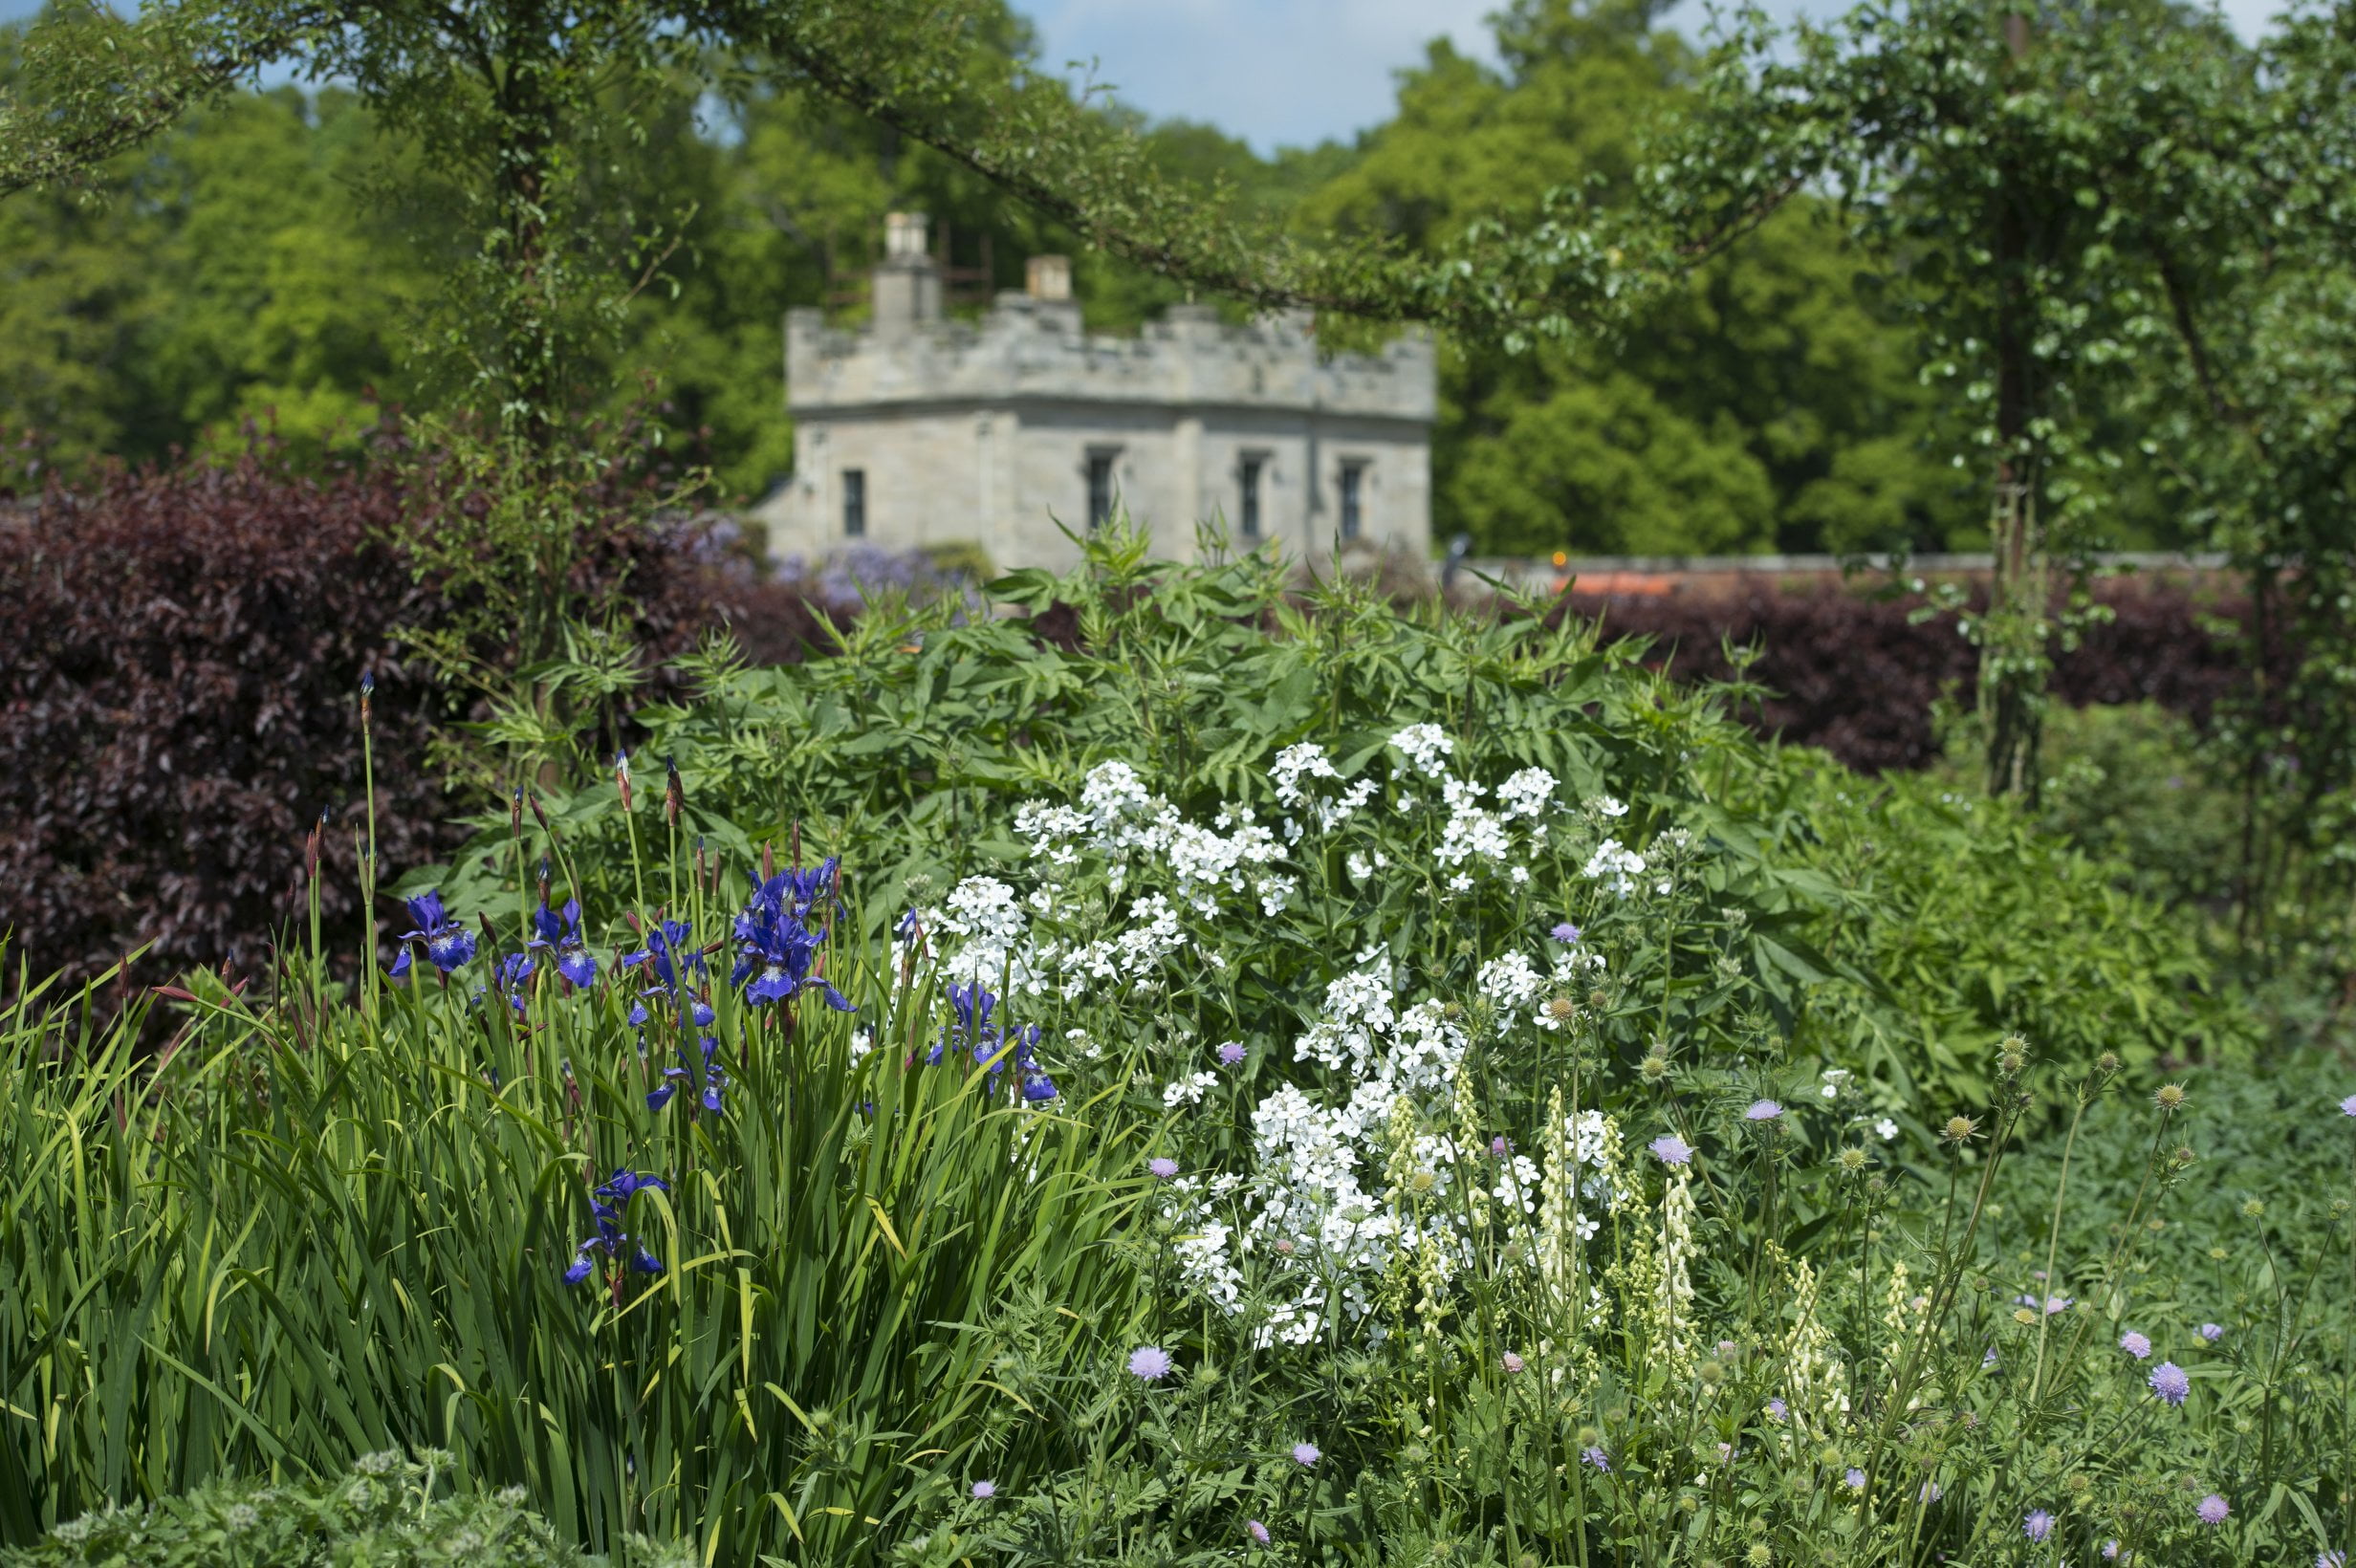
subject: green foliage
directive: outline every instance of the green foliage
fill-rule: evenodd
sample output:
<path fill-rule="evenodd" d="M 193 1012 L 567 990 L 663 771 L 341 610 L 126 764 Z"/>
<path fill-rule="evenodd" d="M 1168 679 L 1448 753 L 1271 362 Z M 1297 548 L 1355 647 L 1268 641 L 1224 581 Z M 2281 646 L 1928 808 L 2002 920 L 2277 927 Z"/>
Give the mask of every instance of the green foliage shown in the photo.
<path fill-rule="evenodd" d="M 685 785 L 687 830 L 737 858 L 790 832 L 862 865 L 884 891 L 867 908 L 876 923 L 908 891 L 1020 862 L 1025 846 L 1010 830 L 1021 803 L 1110 759 L 1134 765 L 1172 800 L 1205 815 L 1233 799 L 1271 811 L 1261 769 L 1281 746 L 1313 739 L 1342 757 L 1363 756 L 1406 724 L 1440 723 L 1485 770 L 1541 766 L 1582 794 L 1603 790 L 1672 819 L 1702 812 L 1729 843 L 1728 905 L 1756 920 L 1764 984 L 1784 991 L 1807 1048 L 1855 1067 L 1888 1068 L 1912 1095 L 1965 1100 L 1982 1093 L 1985 1048 L 2008 1031 L 2139 1060 L 2193 1050 L 2245 1053 L 2252 1032 L 2207 988 L 2194 931 L 2151 904 L 2119 893 L 2108 869 L 2038 831 L 2022 814 L 1899 778 L 1867 786 L 1813 753 L 1764 747 L 1720 710 L 1718 694 L 1682 690 L 1643 670 L 1635 643 L 1598 644 L 1594 629 L 1573 619 L 1553 632 L 1527 619 L 1486 623 L 1422 607 L 1404 611 L 1343 582 L 1297 606 L 1280 573 L 1257 557 L 1200 570 L 1149 563 L 1139 541 L 1107 534 L 1070 577 L 1020 572 L 987 590 L 998 613 L 975 617 L 958 600 L 862 616 L 833 658 L 781 668 L 743 669 L 719 651 L 684 664 L 692 699 L 637 708 L 641 755 L 675 759 Z M 626 819 L 609 781 L 611 730 L 538 723 L 507 730 L 511 782 L 538 788 L 552 770 L 578 783 L 543 798 L 596 907 L 628 902 Z M 405 882 L 495 905 L 510 868 L 495 851 L 508 823 L 504 786 L 480 840 L 448 867 L 417 869 Z M 1046 643 L 1009 611 L 1074 606 L 1080 645 Z M 611 676 L 581 660 L 534 672 L 547 690 L 608 693 Z M 607 694 L 572 710 L 607 711 Z"/>
<path fill-rule="evenodd" d="M 109 1508 L 61 1524 L 32 1547 L 0 1547 L 0 1563 L 9 1568 L 57 1568 L 69 1564 L 137 1564 L 143 1568 L 688 1568 L 693 1557 L 633 1539 L 610 1557 L 590 1558 L 560 1543 L 545 1520 L 524 1510 L 521 1492 L 446 1496 L 436 1483 L 449 1474 L 450 1455 L 429 1451 L 411 1461 L 390 1452 L 361 1456 L 349 1474 L 316 1483 L 216 1482 L 142 1509 Z"/>

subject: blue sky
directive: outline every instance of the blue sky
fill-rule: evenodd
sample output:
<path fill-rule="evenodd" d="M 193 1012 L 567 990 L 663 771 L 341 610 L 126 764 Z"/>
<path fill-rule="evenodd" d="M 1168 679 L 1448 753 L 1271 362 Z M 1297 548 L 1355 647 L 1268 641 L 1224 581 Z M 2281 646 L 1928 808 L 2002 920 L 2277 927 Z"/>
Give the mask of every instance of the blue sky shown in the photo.
<path fill-rule="evenodd" d="M 1157 118 L 1179 117 L 1209 121 L 1268 152 L 1279 144 L 1310 144 L 1328 137 L 1343 139 L 1386 118 L 1393 102 L 1393 72 L 1422 59 L 1427 40 L 1445 33 L 1465 52 L 1490 58 L 1486 15 L 1499 0 L 1015 0 L 1036 24 L 1047 61 L 1094 60 L 1097 79 L 1115 85 L 1123 98 Z M 2280 0 L 2227 0 L 2223 9 L 2245 37 L 2256 35 Z M 1667 20 L 1691 36 L 1701 33 L 1706 19 L 1703 0 L 1681 0 Z M 1825 16 L 1844 9 L 1847 0 L 1768 0 L 1773 9 Z M 39 0 L 0 0 L 0 21 L 33 13 Z"/>

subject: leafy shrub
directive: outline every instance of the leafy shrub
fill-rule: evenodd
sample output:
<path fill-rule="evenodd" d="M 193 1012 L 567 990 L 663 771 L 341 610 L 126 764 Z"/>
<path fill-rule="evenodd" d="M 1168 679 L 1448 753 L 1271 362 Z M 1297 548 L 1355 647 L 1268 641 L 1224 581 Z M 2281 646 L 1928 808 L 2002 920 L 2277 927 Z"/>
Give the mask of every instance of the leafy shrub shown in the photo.
<path fill-rule="evenodd" d="M 1957 634 L 1952 615 L 1917 619 L 1929 606 L 1919 595 L 1871 596 L 1829 586 L 1789 591 L 1763 584 L 1728 599 L 1570 594 L 1564 612 L 1598 618 L 1607 633 L 1650 640 L 1649 657 L 1687 681 L 1724 681 L 1744 675 L 1772 693 L 1755 709 L 1757 728 L 1789 742 L 1821 748 L 1865 773 L 1922 769 L 1934 763 L 1942 751 L 1934 708 L 1944 696 L 1968 705 L 1975 688 L 1978 651 Z M 2245 679 L 2233 644 L 2211 626 L 2247 616 L 2240 599 L 2127 579 L 2098 584 L 2096 598 L 2110 619 L 2087 627 L 2078 647 L 2059 654 L 2051 690 L 2058 704 L 2079 706 L 2151 701 L 2198 724 Z M 1727 646 L 1756 649 L 1756 659 L 1741 664 L 1728 657 Z"/>
<path fill-rule="evenodd" d="M 145 945 L 148 979 L 192 965 L 253 971 L 295 909 L 288 855 L 325 816 L 320 853 L 338 874 L 322 883 L 322 917 L 332 941 L 348 951 L 360 932 L 352 847 L 364 823 L 358 682 L 373 673 L 382 849 L 395 865 L 435 858 L 454 848 L 453 807 L 428 756 L 435 727 L 478 714 L 418 659 L 415 639 L 474 626 L 481 608 L 445 592 L 448 560 L 476 548 L 463 515 L 480 509 L 480 496 L 443 493 L 431 454 L 402 453 L 388 434 L 369 461 L 315 477 L 293 473 L 261 445 L 229 465 L 108 471 L 83 490 L 50 485 L 0 528 L 0 876 L 11 889 L 1 932 L 35 974 L 90 977 Z M 581 605 L 628 595 L 636 612 L 625 638 L 659 659 L 752 604 L 774 659 L 824 637 L 798 586 L 776 587 L 726 568 L 714 552 L 636 523 L 617 497 L 575 553 L 569 595 Z M 516 666 L 518 649 L 471 639 L 465 657 L 494 674 Z M 432 533 L 443 568 L 421 576 L 411 545 Z"/>
<path fill-rule="evenodd" d="M 788 670 L 692 659 L 680 675 L 687 699 L 641 708 L 645 755 L 676 760 L 685 797 L 679 834 L 733 858 L 794 834 L 869 869 L 871 921 L 941 882 L 1021 862 L 1016 810 L 1040 788 L 1067 787 L 1100 761 L 1122 760 L 1180 809 L 1209 816 L 1230 802 L 1272 819 L 1282 811 L 1262 770 L 1284 745 L 1315 739 L 1346 769 L 1363 765 L 1403 725 L 1439 723 L 1482 771 L 1541 767 L 1580 793 L 1610 793 L 1631 806 L 1629 843 L 1678 824 L 1721 836 L 1729 864 L 1721 902 L 1752 922 L 1737 956 L 1775 985 L 1810 1048 L 1859 1067 L 1881 1061 L 1923 1092 L 1974 1097 L 1985 1088 L 1975 1061 L 1993 1040 L 2017 1028 L 2137 1059 L 2238 1049 L 2247 1028 L 2203 994 L 2197 944 L 2156 907 L 2117 894 L 2105 871 L 2032 833 L 2010 807 L 1948 799 L 1895 780 L 1870 787 L 1811 752 L 1759 745 L 1709 690 L 1675 686 L 1642 667 L 1637 643 L 1603 642 L 1587 622 L 1477 621 L 1341 581 L 1298 601 L 1281 571 L 1255 560 L 1200 572 L 1149 565 L 1138 546 L 1100 540 L 1095 563 L 1062 578 L 1020 573 L 992 590 L 1001 604 L 1037 617 L 968 617 L 954 600 L 862 619 L 836 657 Z M 634 894 L 619 797 L 584 745 L 570 771 L 593 781 L 544 797 L 593 908 L 624 907 Z M 513 893 L 505 811 L 459 859 L 410 877 L 487 907 Z M 1423 917 L 1408 910 L 1401 939 L 1418 940 Z"/>
<path fill-rule="evenodd" d="M 0 1548 L 0 1568 L 59 1568 L 68 1564 L 137 1564 L 143 1568 L 315 1568 L 363 1563 L 376 1568 L 598 1568 L 609 1559 L 588 1558 L 559 1542 L 545 1521 L 525 1510 L 520 1492 L 444 1496 L 435 1483 L 448 1475 L 449 1455 L 428 1453 L 411 1462 L 393 1452 L 363 1456 L 349 1473 L 328 1482 L 272 1484 L 252 1480 L 214 1482 L 187 1495 L 135 1509 L 109 1508 L 60 1525 L 32 1547 Z M 693 1557 L 632 1540 L 610 1559 L 616 1568 L 689 1568 Z"/>
<path fill-rule="evenodd" d="M 0 867 L 15 950 L 37 973 L 94 974 L 147 944 L 154 973 L 193 966 L 251 969 L 267 961 L 270 937 L 293 914 L 290 849 L 328 812 L 322 854 L 341 873 L 326 886 L 325 918 L 346 939 L 357 929 L 352 854 L 363 772 L 356 686 L 363 670 L 375 670 L 383 853 L 397 860 L 438 852 L 449 843 L 440 792 L 424 764 L 438 696 L 400 655 L 393 628 L 433 619 L 435 605 L 389 542 L 406 517 L 405 498 L 392 469 L 346 470 L 319 480 L 282 475 L 256 452 L 226 467 L 111 473 L 84 493 L 52 488 L 0 537 Z"/>

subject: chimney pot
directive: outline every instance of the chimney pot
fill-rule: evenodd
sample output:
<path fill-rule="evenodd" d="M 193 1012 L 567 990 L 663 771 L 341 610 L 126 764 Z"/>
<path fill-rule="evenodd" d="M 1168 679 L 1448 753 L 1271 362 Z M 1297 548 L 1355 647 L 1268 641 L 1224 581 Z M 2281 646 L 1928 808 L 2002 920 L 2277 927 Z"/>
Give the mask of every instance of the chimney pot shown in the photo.
<path fill-rule="evenodd" d="M 1026 266 L 1026 293 L 1035 299 L 1053 302 L 1067 301 L 1072 297 L 1070 259 L 1064 255 L 1043 254 L 1029 257 Z"/>

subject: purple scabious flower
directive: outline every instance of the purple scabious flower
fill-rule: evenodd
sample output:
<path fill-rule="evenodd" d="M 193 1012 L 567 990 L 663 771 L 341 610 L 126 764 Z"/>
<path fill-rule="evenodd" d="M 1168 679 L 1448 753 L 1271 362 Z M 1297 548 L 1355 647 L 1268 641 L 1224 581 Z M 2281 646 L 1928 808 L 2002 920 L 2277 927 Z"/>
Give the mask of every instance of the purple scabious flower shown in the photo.
<path fill-rule="evenodd" d="M 2316 1559 L 2316 1568 L 2347 1568 L 2347 1557 L 2344 1551 L 2326 1549 L 2318 1553 Z"/>
<path fill-rule="evenodd" d="M 1304 1467 L 1314 1467 L 1322 1456 L 1321 1450 L 1313 1444 L 1304 1441 L 1294 1445 L 1291 1450 L 1291 1457 L 1298 1464 Z"/>
<path fill-rule="evenodd" d="M 2356 1095 L 2352 1095 L 2343 1100 L 2340 1105 L 2343 1114 L 2351 1117 L 2356 1117 Z"/>
<path fill-rule="evenodd" d="M 1653 1139 L 1647 1145 L 1650 1152 L 1664 1164 L 1672 1166 L 1682 1166 L 1690 1164 L 1695 1150 L 1682 1139 L 1673 1133 Z"/>
<path fill-rule="evenodd" d="M 2105 1540 L 2101 1552 L 2102 1557 L 2106 1560 L 2116 1560 L 2120 1555 L 2121 1545 L 2117 1538 L 2113 1537 Z"/>
<path fill-rule="evenodd" d="M 533 915 L 534 934 L 526 944 L 527 951 L 554 950 L 556 971 L 575 988 L 585 988 L 595 981 L 597 970 L 596 961 L 586 950 L 581 934 L 580 907 L 577 900 L 568 899 L 559 911 L 544 904 Z"/>
<path fill-rule="evenodd" d="M 1510 1374 L 1518 1374 L 1524 1370 L 1526 1365 L 1524 1359 L 1517 1354 L 1510 1351 L 1503 1354 L 1501 1361 L 1504 1370 Z"/>
<path fill-rule="evenodd" d="M 1753 1102 L 1744 1112 L 1744 1120 L 1755 1122 L 1761 1122 L 1774 1121 L 1782 1115 L 1783 1109 L 1778 1102 L 1770 1099 L 1761 1099 Z"/>
<path fill-rule="evenodd" d="M 2214 1343 L 2222 1339 L 2225 1331 L 2221 1325 L 2214 1322 L 2203 1322 L 2196 1331 L 2204 1341 Z"/>
<path fill-rule="evenodd" d="M 1267 1527 L 1257 1519 L 1246 1520 L 1245 1529 L 1255 1544 L 1262 1546 L 1270 1544 L 1271 1536 Z"/>
<path fill-rule="evenodd" d="M 1553 939 L 1563 944 L 1577 944 L 1581 939 L 1582 934 L 1580 927 L 1571 922 L 1565 921 L 1555 925 L 1551 929 L 1550 934 Z"/>
<path fill-rule="evenodd" d="M 2222 1524 L 2230 1514 L 2230 1504 L 2220 1494 L 2213 1492 L 2204 1497 L 2196 1507 L 2196 1514 L 2201 1522 L 2213 1526 Z"/>
<path fill-rule="evenodd" d="M 1925 1481 L 1918 1490 L 1918 1500 L 1926 1506 L 1937 1503 L 1943 1495 L 1943 1488 L 1934 1481 Z"/>
<path fill-rule="evenodd" d="M 1582 1448 L 1581 1455 L 1582 1461 L 1603 1473 L 1611 1473 L 1612 1468 L 1605 1453 L 1600 1447 L 1589 1446 Z"/>
<path fill-rule="evenodd" d="M 2050 1537 L 2055 1520 L 2054 1515 L 2046 1510 L 2039 1509 L 2031 1512 L 2024 1517 L 2023 1524 L 2024 1535 L 2033 1542 L 2042 1543 Z"/>
<path fill-rule="evenodd" d="M 2190 1387 L 2189 1375 L 2172 1361 L 2164 1361 L 2150 1373 L 2148 1383 L 2157 1396 L 2172 1406 L 2182 1406 L 2188 1395 Z"/>
<path fill-rule="evenodd" d="M 1785 1401 L 1780 1398 L 1772 1398 L 1766 1402 L 1765 1411 L 1771 1420 L 1780 1422 L 1786 1419 L 1788 1412 L 1788 1406 Z"/>
<path fill-rule="evenodd" d="M 1230 1041 L 1222 1044 L 1217 1048 L 1216 1055 L 1218 1060 L 1224 1065 L 1232 1067 L 1239 1064 L 1245 1059 L 1246 1049 L 1239 1041 Z"/>
<path fill-rule="evenodd" d="M 1844 1473 L 1843 1480 L 1846 1487 L 1853 1491 L 1864 1491 L 1866 1485 L 1867 1477 L 1862 1469 L 1851 1467 Z"/>
<path fill-rule="evenodd" d="M 1509 1140 L 1502 1135 L 1494 1136 L 1489 1146 L 1493 1157 L 1503 1159 L 1511 1152 L 1512 1145 Z"/>
<path fill-rule="evenodd" d="M 1147 1345 L 1134 1350 L 1127 1359 L 1126 1367 L 1131 1374 L 1145 1382 L 1157 1381 L 1168 1375 L 1172 1367 L 1171 1358 L 1161 1347 Z"/>
<path fill-rule="evenodd" d="M 1160 1180 L 1169 1180 L 1177 1175 L 1180 1167 L 1175 1161 L 1167 1157 L 1154 1157 L 1147 1162 L 1147 1168 L 1150 1174 Z"/>
<path fill-rule="evenodd" d="M 2130 1330 L 2122 1336 L 2118 1342 L 2121 1349 L 2132 1358 L 2139 1360 L 2149 1359 L 2152 1349 L 2149 1339 L 2142 1333 Z"/>
<path fill-rule="evenodd" d="M 982 1479 L 972 1483 L 970 1495 L 978 1500 L 987 1500 L 994 1497 L 996 1491 L 993 1480 Z"/>
<path fill-rule="evenodd" d="M 428 961 L 444 974 L 449 974 L 476 955 L 475 939 L 446 910 L 436 889 L 404 901 L 416 927 L 395 939 L 404 945 L 390 971 L 396 978 L 407 973 L 410 964 L 409 942 L 423 942 Z"/>

